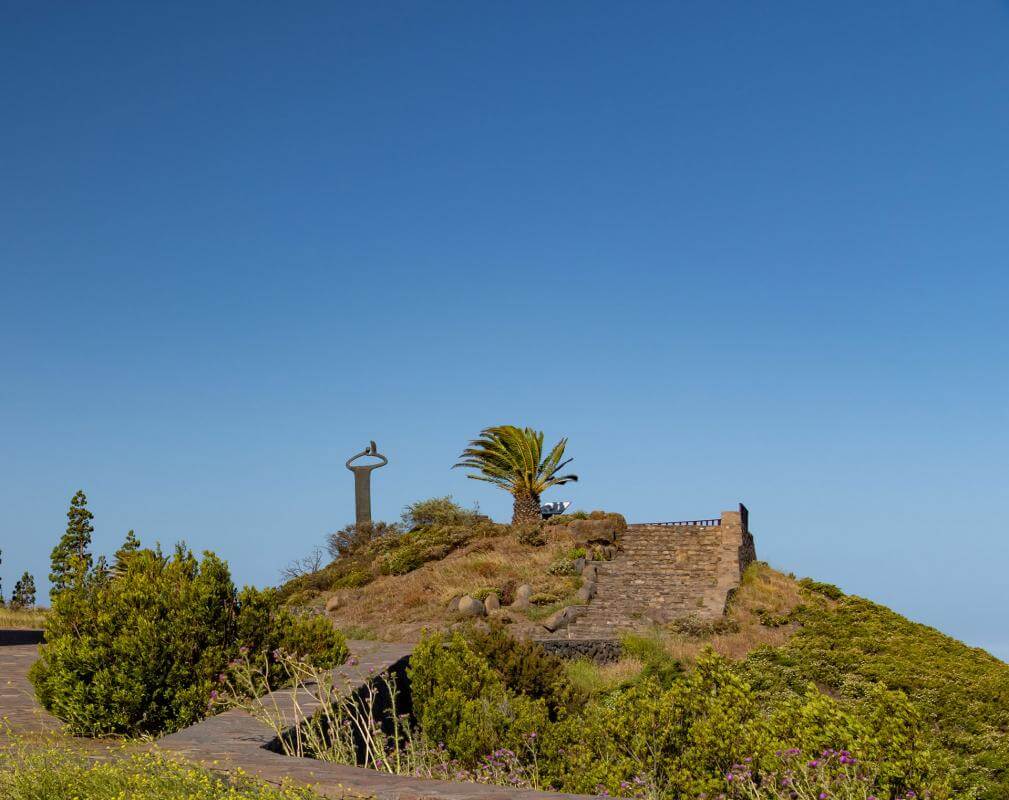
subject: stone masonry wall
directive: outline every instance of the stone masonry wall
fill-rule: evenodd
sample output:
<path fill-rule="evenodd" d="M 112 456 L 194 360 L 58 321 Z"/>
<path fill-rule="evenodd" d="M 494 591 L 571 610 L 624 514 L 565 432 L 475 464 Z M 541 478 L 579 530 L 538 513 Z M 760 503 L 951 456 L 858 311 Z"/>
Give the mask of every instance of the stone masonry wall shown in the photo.
<path fill-rule="evenodd" d="M 619 660 L 621 653 L 620 641 L 612 639 L 558 639 L 537 639 L 536 641 L 550 654 L 569 659 L 586 659 L 603 664 Z"/>
<path fill-rule="evenodd" d="M 741 505 L 738 511 L 723 512 L 717 524 L 630 525 L 621 541 L 622 551 L 612 562 L 598 562 L 598 584 L 596 596 L 581 617 L 558 635 L 568 639 L 597 639 L 616 638 L 622 631 L 646 628 L 654 624 L 664 624 L 679 618 L 694 617 L 706 622 L 721 617 L 733 592 L 738 588 L 743 571 L 755 558 L 754 540 L 749 532 L 746 508 Z"/>

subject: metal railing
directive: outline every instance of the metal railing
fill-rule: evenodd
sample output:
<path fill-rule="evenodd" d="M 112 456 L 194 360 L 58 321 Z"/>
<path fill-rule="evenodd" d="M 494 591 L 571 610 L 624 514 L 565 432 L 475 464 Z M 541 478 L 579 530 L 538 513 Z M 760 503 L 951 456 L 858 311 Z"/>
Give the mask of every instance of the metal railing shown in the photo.
<path fill-rule="evenodd" d="M 688 526 L 703 527 L 713 527 L 718 526 L 722 523 L 720 518 L 695 520 L 677 521 L 656 522 L 646 523 L 635 523 L 633 527 L 659 526 L 666 527 Z"/>

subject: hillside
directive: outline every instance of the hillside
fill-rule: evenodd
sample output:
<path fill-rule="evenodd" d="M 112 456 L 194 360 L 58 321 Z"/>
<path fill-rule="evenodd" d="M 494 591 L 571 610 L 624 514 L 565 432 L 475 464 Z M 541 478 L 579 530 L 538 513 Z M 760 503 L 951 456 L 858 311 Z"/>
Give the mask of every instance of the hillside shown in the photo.
<path fill-rule="evenodd" d="M 430 525 L 374 538 L 348 547 L 344 554 L 323 569 L 288 581 L 280 590 L 289 603 L 321 612 L 328 608 L 336 625 L 356 638 L 374 638 L 392 641 L 417 641 L 424 630 L 444 629 L 459 621 L 460 616 L 449 604 L 466 595 L 482 600 L 493 593 L 504 607 L 495 616 L 530 634 L 539 621 L 576 600 L 582 580 L 571 567 L 575 558 L 587 556 L 587 549 L 566 526 L 554 526 L 526 531 L 496 524 L 457 508 Z M 519 586 L 533 586 L 529 607 L 520 611 L 509 607 Z M 612 515 L 617 526 L 624 520 Z"/>
<path fill-rule="evenodd" d="M 741 672 L 756 691 L 768 697 L 801 691 L 809 682 L 839 699 L 855 704 L 866 701 L 876 684 L 905 693 L 934 735 L 930 746 L 939 754 L 949 754 L 955 787 L 982 787 L 978 796 L 991 800 L 1009 797 L 1009 666 L 983 650 L 967 646 L 933 628 L 908 620 L 887 608 L 860 597 L 843 595 L 834 587 L 807 581 L 800 583 L 805 600 L 789 617 L 796 630 L 779 646 L 756 648 L 741 665 Z"/>
<path fill-rule="evenodd" d="M 724 618 L 710 623 L 684 618 L 625 638 L 622 660 L 602 667 L 573 661 L 568 667 L 571 680 L 590 694 L 630 685 L 645 675 L 688 675 L 709 648 L 728 661 L 762 704 L 773 710 L 792 697 L 807 697 L 811 685 L 870 723 L 885 727 L 889 703 L 908 701 L 910 715 L 920 721 L 921 736 L 907 742 L 909 760 L 924 760 L 949 779 L 953 796 L 1001 800 L 1009 796 L 1009 666 L 983 651 L 969 647 L 929 627 L 914 623 L 882 606 L 808 579 L 798 580 L 757 561 L 748 568 Z M 334 623 L 351 636 L 416 641 L 424 630 L 450 629 L 463 621 L 449 603 L 463 594 L 481 598 L 493 593 L 507 603 L 520 583 L 533 586 L 533 604 L 526 610 L 503 609 L 491 613 L 515 636 L 543 635 L 537 623 L 557 609 L 575 602 L 581 579 L 567 565 L 585 551 L 575 535 L 556 525 L 536 534 L 476 518 L 452 525 L 434 525 L 367 542 L 320 571 L 296 579 L 281 589 L 290 602 L 322 613 L 329 602 Z M 903 735 L 880 730 L 880 737 Z"/>

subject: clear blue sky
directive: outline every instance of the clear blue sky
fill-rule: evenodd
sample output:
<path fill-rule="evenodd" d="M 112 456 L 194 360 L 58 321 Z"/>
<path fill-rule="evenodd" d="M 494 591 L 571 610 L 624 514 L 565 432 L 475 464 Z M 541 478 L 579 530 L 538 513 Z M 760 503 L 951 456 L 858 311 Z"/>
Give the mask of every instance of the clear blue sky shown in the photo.
<path fill-rule="evenodd" d="M 342 462 L 374 437 L 391 462 L 375 476 L 376 517 L 391 519 L 415 498 L 449 493 L 504 520 L 509 497 L 448 468 L 468 439 L 486 424 L 514 423 L 568 436 L 580 483 L 551 497 L 624 512 L 632 521 L 706 517 L 747 502 L 760 556 L 783 569 L 828 580 L 1009 658 L 1006 591 L 1009 556 L 1009 8 L 998 2 L 842 3 L 605 3 L 579 2 L 141 3 L 6 3 L 0 11 L 0 509 L 5 593 L 25 567 L 43 577 L 72 492 L 84 487 L 96 516 L 95 550 L 112 552 L 130 527 L 147 543 L 183 540 L 227 557 L 239 582 L 276 583 L 279 568 L 352 519 L 352 481 Z"/>

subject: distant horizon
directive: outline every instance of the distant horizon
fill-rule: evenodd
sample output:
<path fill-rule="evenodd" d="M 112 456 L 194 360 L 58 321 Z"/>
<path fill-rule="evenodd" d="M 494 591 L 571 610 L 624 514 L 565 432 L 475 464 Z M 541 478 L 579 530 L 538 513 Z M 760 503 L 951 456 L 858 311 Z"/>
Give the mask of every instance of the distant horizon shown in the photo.
<path fill-rule="evenodd" d="M 74 490 L 84 488 L 96 517 L 95 552 L 113 553 L 131 527 L 145 543 L 184 541 L 227 558 L 237 581 L 265 585 L 354 517 L 352 480 L 343 462 L 373 438 L 391 462 L 373 477 L 374 518 L 397 519 L 406 503 L 443 494 L 507 520 L 509 497 L 450 468 L 468 441 L 487 425 L 514 423 L 566 438 L 580 482 L 544 496 L 641 520 L 704 518 L 746 503 L 760 558 L 782 570 L 832 583 L 1008 660 L 1004 564 L 1009 561 L 1009 403 L 1009 4 L 924 5 L 688 4 L 385 2 L 137 5 L 114 0 L 95 7 L 14 3 L 0 10 L 0 43 L 5 119 L 0 136 L 5 191 L 0 196 L 0 545 L 5 596 L 26 568 L 45 595 L 48 561 Z"/>

